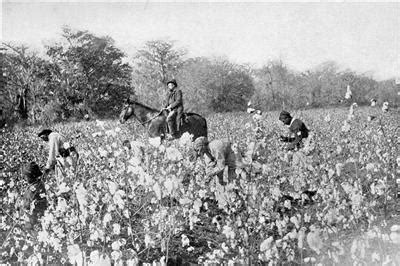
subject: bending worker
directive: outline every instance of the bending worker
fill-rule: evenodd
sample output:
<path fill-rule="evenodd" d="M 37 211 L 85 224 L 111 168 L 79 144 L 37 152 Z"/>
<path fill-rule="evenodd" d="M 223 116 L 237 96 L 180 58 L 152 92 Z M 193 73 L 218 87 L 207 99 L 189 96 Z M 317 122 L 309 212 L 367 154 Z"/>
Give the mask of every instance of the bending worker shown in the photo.
<path fill-rule="evenodd" d="M 79 156 L 75 148 L 70 146 L 68 142 L 64 142 L 64 139 L 62 135 L 49 129 L 46 129 L 41 131 L 38 135 L 42 140 L 48 143 L 49 147 L 49 152 L 47 162 L 45 168 L 45 172 L 49 172 L 52 168 L 53 170 L 58 161 L 59 165 L 65 168 L 66 166 L 71 167 L 69 166 L 75 167 L 77 160 Z"/>
<path fill-rule="evenodd" d="M 232 149 L 230 141 L 225 140 L 214 140 L 209 143 L 206 137 L 198 137 L 194 142 L 195 158 L 203 157 L 205 162 L 207 166 L 207 177 L 218 176 L 220 184 L 224 184 L 223 177 L 224 171 L 226 166 L 228 169 L 228 178 L 231 182 L 236 176 L 235 169 L 236 171 L 236 157 Z"/>

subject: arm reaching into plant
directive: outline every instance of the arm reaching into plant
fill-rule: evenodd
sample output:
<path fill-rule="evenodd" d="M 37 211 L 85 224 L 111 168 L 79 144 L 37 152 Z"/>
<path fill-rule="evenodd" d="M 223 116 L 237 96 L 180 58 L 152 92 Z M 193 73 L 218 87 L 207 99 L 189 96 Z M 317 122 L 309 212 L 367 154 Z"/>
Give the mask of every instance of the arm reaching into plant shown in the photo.
<path fill-rule="evenodd" d="M 205 137 L 200 137 L 195 140 L 194 144 L 196 153 L 198 157 L 202 156 L 207 166 L 207 177 L 211 177 L 217 175 L 221 184 L 223 181 L 223 173 L 226 167 L 228 167 L 228 177 L 232 179 L 235 175 L 236 163 L 236 158 L 231 146 L 230 142 L 223 140 L 215 140 L 209 143 Z"/>
<path fill-rule="evenodd" d="M 209 167 L 207 170 L 207 177 L 211 177 L 216 175 L 220 175 L 223 174 L 224 168 L 225 170 L 225 165 L 221 165 L 213 161 L 214 162 L 210 162 Z"/>

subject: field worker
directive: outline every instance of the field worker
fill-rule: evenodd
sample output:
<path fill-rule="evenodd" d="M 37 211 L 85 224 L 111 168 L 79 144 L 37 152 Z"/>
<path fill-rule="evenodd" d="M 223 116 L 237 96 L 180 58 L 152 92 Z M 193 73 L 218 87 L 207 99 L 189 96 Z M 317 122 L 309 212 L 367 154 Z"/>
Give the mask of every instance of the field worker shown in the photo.
<path fill-rule="evenodd" d="M 205 162 L 207 166 L 207 177 L 217 176 L 219 180 L 220 184 L 224 184 L 223 177 L 224 171 L 227 166 L 228 169 L 228 177 L 229 181 L 233 180 L 236 176 L 235 169 L 236 171 L 236 158 L 231 146 L 230 142 L 226 140 L 214 140 L 209 143 L 206 137 L 198 137 L 194 142 L 195 158 L 203 157 Z"/>
<path fill-rule="evenodd" d="M 177 83 L 175 79 L 173 79 L 167 82 L 168 92 L 166 100 L 166 104 L 163 108 L 168 111 L 167 122 L 170 135 L 168 137 L 169 139 L 176 138 L 178 133 L 180 129 L 180 121 L 184 110 L 183 106 L 183 102 L 182 91 L 177 88 Z"/>
<path fill-rule="evenodd" d="M 349 120 L 349 121 L 353 119 L 354 117 L 355 119 L 355 109 L 358 107 L 357 103 L 354 103 L 350 106 L 348 115 L 347 120 Z"/>
<path fill-rule="evenodd" d="M 285 125 L 289 126 L 289 130 L 291 134 L 289 137 L 281 136 L 281 141 L 284 142 L 288 142 L 290 143 L 287 149 L 289 150 L 293 150 L 300 149 L 303 145 L 302 140 L 306 138 L 308 138 L 309 132 L 309 131 L 305 125 L 302 121 L 298 119 L 294 119 L 289 112 L 285 111 L 282 111 L 279 116 L 279 120 L 283 122 Z"/>
<path fill-rule="evenodd" d="M 45 168 L 46 173 L 55 168 L 56 164 L 61 166 L 64 167 L 76 166 L 77 159 L 79 158 L 77 151 L 74 147 L 70 147 L 69 143 L 64 141 L 64 139 L 62 135 L 49 129 L 46 129 L 41 131 L 38 135 L 42 140 L 48 143 L 49 149 L 49 153 L 47 161 Z"/>
<path fill-rule="evenodd" d="M 345 98 L 346 100 L 350 100 L 352 97 L 352 92 L 350 88 L 350 85 L 347 85 L 347 90 L 346 91 Z"/>
<path fill-rule="evenodd" d="M 30 223 L 27 225 L 28 229 L 32 229 L 32 227 L 36 224 L 38 220 L 44 213 L 47 207 L 46 192 L 44 182 L 39 178 L 43 175 L 39 167 L 35 162 L 31 162 L 24 166 L 23 171 L 23 175 L 28 183 L 28 187 L 24 195 L 24 208 L 28 211 L 29 215 Z"/>
<path fill-rule="evenodd" d="M 373 99 L 370 100 L 372 108 L 373 107 L 375 107 L 377 103 L 377 100 L 373 98 Z"/>

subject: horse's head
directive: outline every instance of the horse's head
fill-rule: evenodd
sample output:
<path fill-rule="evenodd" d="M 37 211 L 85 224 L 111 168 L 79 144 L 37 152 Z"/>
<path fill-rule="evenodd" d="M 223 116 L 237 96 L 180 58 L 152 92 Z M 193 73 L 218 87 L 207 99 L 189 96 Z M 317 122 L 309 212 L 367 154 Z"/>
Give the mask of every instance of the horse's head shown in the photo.
<path fill-rule="evenodd" d="M 133 104 L 126 103 L 123 107 L 121 112 L 119 118 L 120 123 L 123 124 L 131 117 L 134 115 L 134 109 L 132 105 Z"/>
<path fill-rule="evenodd" d="M 131 101 L 127 100 L 124 105 L 120 114 L 119 119 L 120 123 L 125 123 L 129 118 L 134 117 L 141 125 L 145 126 L 151 122 L 160 115 L 160 111 L 157 110 L 150 107 L 148 107 L 140 103 L 135 101 Z M 164 118 L 167 116 L 163 116 Z"/>

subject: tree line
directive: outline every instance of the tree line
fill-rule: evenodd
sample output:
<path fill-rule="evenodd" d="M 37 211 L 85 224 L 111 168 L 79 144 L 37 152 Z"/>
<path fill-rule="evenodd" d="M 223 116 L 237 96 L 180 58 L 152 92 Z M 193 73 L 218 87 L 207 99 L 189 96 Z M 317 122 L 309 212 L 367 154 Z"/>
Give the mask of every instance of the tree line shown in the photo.
<path fill-rule="evenodd" d="M 183 88 L 185 110 L 205 114 L 217 112 L 245 111 L 250 100 L 257 109 L 264 110 L 313 108 L 342 105 L 347 86 L 351 87 L 353 94 L 351 101 L 367 105 L 372 97 L 380 101 L 386 101 L 395 106 L 400 105 L 400 100 L 394 79 L 378 82 L 368 75 L 358 74 L 351 70 L 340 70 L 336 62 L 326 62 L 312 69 L 302 72 L 293 71 L 282 61 L 270 61 L 261 68 L 232 63 L 226 58 L 188 57 L 187 50 L 177 47 L 174 41 L 156 40 L 146 42 L 142 48 L 138 49 L 133 57 L 129 57 L 115 45 L 114 40 L 108 36 L 97 36 L 89 32 L 63 27 L 59 42 L 45 45 L 43 55 L 33 52 L 27 46 L 3 43 L 0 49 L 0 59 L 1 67 L 0 94 L 2 115 L 11 118 L 26 120 L 36 123 L 49 123 L 71 119 L 81 119 L 87 117 L 115 117 L 120 111 L 123 101 L 129 97 L 156 108 L 160 108 L 166 92 L 166 82 L 172 78 L 177 79 L 179 87 Z"/>

